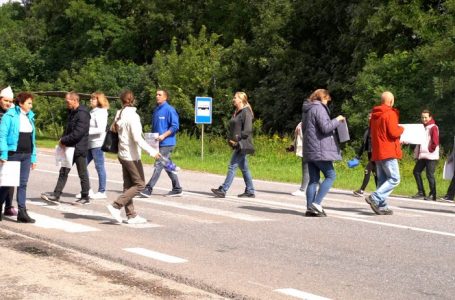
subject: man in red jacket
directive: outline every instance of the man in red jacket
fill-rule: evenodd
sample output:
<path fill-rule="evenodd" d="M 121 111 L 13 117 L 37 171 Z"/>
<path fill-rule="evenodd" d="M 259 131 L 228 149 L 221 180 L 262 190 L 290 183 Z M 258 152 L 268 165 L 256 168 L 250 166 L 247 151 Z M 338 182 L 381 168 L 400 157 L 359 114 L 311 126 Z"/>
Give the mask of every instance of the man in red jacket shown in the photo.
<path fill-rule="evenodd" d="M 394 96 L 391 92 L 387 91 L 382 93 L 381 98 L 381 105 L 373 107 L 370 123 L 372 150 L 372 161 L 375 161 L 377 170 L 378 183 L 376 191 L 365 199 L 375 213 L 379 215 L 389 215 L 394 214 L 392 210 L 388 208 L 386 200 L 393 190 L 400 182 L 400 176 L 398 160 L 402 158 L 402 154 L 400 142 L 400 137 L 404 130 L 399 124 L 399 114 L 398 110 L 393 108 L 394 102 Z"/>
<path fill-rule="evenodd" d="M 416 181 L 418 192 L 413 198 L 416 199 L 423 199 L 436 201 L 436 186 L 434 174 L 439 158 L 439 131 L 430 111 L 426 109 L 421 112 L 421 120 L 425 128 L 426 135 L 423 144 L 417 145 L 414 151 L 414 156 L 417 160 L 413 172 Z M 423 169 L 426 169 L 426 174 L 430 190 L 428 197 L 425 196 L 425 192 L 421 175 Z"/>

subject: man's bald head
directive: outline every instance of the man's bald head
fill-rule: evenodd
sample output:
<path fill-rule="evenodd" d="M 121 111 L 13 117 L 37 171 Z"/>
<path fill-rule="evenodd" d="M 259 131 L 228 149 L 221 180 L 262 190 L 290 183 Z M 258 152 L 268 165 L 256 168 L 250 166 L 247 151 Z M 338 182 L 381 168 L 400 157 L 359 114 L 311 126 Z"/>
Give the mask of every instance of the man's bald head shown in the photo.
<path fill-rule="evenodd" d="M 387 91 L 386 91 L 382 93 L 381 98 L 381 102 L 386 105 L 392 107 L 394 104 L 394 96 L 391 92 Z"/>

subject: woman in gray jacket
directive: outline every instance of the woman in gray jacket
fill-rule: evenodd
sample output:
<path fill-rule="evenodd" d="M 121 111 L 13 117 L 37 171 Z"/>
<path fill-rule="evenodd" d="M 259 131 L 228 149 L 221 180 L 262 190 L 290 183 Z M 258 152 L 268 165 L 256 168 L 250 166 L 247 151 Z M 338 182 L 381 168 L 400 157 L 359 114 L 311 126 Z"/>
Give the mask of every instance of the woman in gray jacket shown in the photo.
<path fill-rule="evenodd" d="M 238 197 L 244 197 L 255 198 L 255 192 L 251 174 L 248 167 L 247 154 L 252 154 L 255 150 L 253 144 L 253 140 L 252 136 L 253 132 L 253 121 L 254 115 L 246 93 L 242 92 L 236 92 L 233 99 L 233 104 L 236 109 L 229 123 L 229 145 L 234 149 L 228 168 L 228 172 L 225 181 L 218 189 L 212 188 L 211 190 L 215 195 L 215 197 L 224 198 L 234 179 L 237 166 L 241 170 L 246 187 L 244 193 L 238 195 Z"/>
<path fill-rule="evenodd" d="M 311 94 L 309 101 L 305 101 L 303 105 L 302 121 L 303 143 L 303 157 L 308 164 L 308 168 L 310 179 L 306 193 L 307 201 L 307 209 L 306 216 L 326 216 L 321 204 L 323 199 L 333 184 L 336 174 L 333 165 L 333 161 L 342 159 L 338 143 L 335 138 L 334 131 L 345 118 L 341 115 L 333 119 L 330 119 L 330 112 L 327 105 L 331 98 L 328 91 L 324 89 L 318 89 Z M 325 179 L 320 185 L 318 190 L 320 178 L 320 171 L 324 174 Z"/>

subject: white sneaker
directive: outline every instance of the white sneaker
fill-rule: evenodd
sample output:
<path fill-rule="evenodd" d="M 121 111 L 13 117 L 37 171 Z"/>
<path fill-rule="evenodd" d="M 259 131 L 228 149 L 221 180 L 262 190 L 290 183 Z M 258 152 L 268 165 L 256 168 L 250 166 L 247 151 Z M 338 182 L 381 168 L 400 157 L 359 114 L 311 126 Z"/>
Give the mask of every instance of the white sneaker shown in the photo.
<path fill-rule="evenodd" d="M 305 191 L 301 191 L 300 189 L 292 193 L 291 194 L 291 195 L 296 196 L 303 197 L 301 196 L 306 196 L 306 192 Z"/>
<path fill-rule="evenodd" d="M 123 219 L 122 221 L 121 213 L 120 209 L 113 207 L 114 206 L 110 204 L 106 206 L 112 216 L 118 223 L 122 223 Z"/>
<path fill-rule="evenodd" d="M 98 192 L 94 194 L 90 196 L 88 196 L 92 199 L 107 199 L 107 196 L 105 192 Z"/>
<path fill-rule="evenodd" d="M 94 193 L 92 189 L 89 190 L 89 196 L 88 194 L 89 198 L 93 198 Z M 80 199 L 81 197 L 81 193 L 80 193 L 76 195 L 75 198 Z"/>
<path fill-rule="evenodd" d="M 312 203 L 312 206 L 317 212 L 322 214 L 323 212 L 324 214 L 324 211 L 321 205 L 320 204 Z"/>
<path fill-rule="evenodd" d="M 141 217 L 138 215 L 134 216 L 136 217 L 130 218 L 127 220 L 128 225 L 129 224 L 142 224 L 147 223 L 147 220 L 146 219 Z"/>

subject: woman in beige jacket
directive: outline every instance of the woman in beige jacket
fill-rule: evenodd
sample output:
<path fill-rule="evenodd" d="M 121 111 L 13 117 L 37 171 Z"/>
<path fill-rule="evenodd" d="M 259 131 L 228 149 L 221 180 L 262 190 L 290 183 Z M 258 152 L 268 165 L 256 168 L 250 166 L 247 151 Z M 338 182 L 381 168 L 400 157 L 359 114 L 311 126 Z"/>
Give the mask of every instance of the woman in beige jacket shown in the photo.
<path fill-rule="evenodd" d="M 134 106 L 135 99 L 132 91 L 126 90 L 121 95 L 122 109 L 117 111 L 112 130 L 117 131 L 119 138 L 119 144 L 118 159 L 122 165 L 123 183 L 123 193 L 111 204 L 107 206 L 109 211 L 115 220 L 120 223 L 122 222 L 121 212 L 121 208 L 125 207 L 128 224 L 134 224 L 147 223 L 146 219 L 139 216 L 134 209 L 133 198 L 145 187 L 145 183 L 143 167 L 141 161 L 141 149 L 145 150 L 148 154 L 156 159 L 160 157 L 159 152 L 154 149 L 146 142 L 142 136 L 142 124 Z"/>

